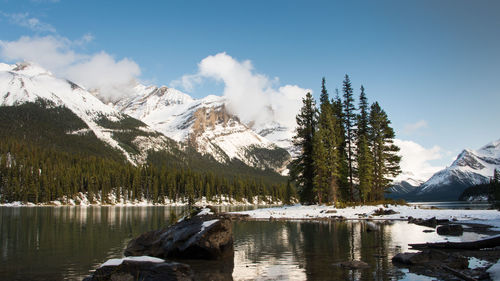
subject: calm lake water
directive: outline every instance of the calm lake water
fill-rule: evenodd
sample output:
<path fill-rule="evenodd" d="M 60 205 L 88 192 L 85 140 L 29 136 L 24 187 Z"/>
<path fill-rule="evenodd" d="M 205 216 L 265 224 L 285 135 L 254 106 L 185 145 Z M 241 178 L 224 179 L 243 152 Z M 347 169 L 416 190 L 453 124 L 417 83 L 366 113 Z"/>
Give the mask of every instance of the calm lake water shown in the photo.
<path fill-rule="evenodd" d="M 422 276 L 418 276 L 393 266 L 390 260 L 394 255 L 408 250 L 408 243 L 443 241 L 444 237 L 422 231 L 427 228 L 401 221 L 377 224 L 379 231 L 367 231 L 367 223 L 358 221 L 340 222 L 311 222 L 253 221 L 249 222 L 235 222 L 233 226 L 235 251 L 233 259 L 223 262 L 186 261 L 202 279 L 227 280 L 427 280 Z M 0 280 L 80 280 L 108 259 L 121 257 L 128 241 L 141 233 L 167 226 L 171 207 L 0 207 Z M 360 270 L 346 270 L 335 264 L 352 259 L 363 260 L 369 264 L 371 268 Z M 462 237 L 448 238 L 452 241 L 474 240 L 482 236 L 466 232 Z M 178 213 L 182 213 L 183 208 L 173 208 Z"/>

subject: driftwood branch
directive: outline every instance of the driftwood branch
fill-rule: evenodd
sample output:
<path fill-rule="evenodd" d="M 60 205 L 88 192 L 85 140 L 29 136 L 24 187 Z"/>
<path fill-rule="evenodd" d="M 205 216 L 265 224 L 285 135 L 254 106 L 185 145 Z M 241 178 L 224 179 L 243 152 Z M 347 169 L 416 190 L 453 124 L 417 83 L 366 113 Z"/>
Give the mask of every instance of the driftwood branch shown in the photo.
<path fill-rule="evenodd" d="M 468 242 L 445 242 L 429 243 L 413 244 L 409 244 L 409 246 L 415 249 L 423 249 L 427 248 L 440 249 L 452 249 L 473 250 L 477 250 L 487 248 L 492 248 L 500 246 L 500 235 L 480 240 Z"/>
<path fill-rule="evenodd" d="M 441 267 L 449 272 L 455 276 L 464 280 L 469 281 L 477 281 L 477 279 L 471 277 L 466 275 L 461 272 L 451 268 L 445 265 L 441 265 Z"/>

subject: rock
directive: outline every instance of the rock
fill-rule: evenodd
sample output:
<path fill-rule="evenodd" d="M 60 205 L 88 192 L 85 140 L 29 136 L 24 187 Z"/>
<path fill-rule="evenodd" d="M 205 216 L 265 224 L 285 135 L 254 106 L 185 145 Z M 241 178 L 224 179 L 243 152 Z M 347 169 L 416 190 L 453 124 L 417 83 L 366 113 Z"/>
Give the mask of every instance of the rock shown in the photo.
<path fill-rule="evenodd" d="M 390 209 L 386 209 L 380 208 L 378 209 L 373 212 L 373 216 L 378 216 L 387 215 L 398 214 L 400 213 L 393 211 L 395 210 Z"/>
<path fill-rule="evenodd" d="M 232 227 L 231 220 L 227 217 L 216 215 L 208 215 L 196 216 L 196 215 L 191 218 L 187 218 L 176 224 L 165 229 L 147 232 L 130 241 L 125 251 L 125 256 L 142 256 L 144 255 L 163 258 L 198 259 L 218 259 L 232 253 L 233 249 Z"/>
<path fill-rule="evenodd" d="M 353 269 L 362 269 L 371 267 L 365 262 L 356 260 L 351 260 L 353 261 L 347 261 L 339 263 L 340 266 L 344 268 Z"/>
<path fill-rule="evenodd" d="M 450 224 L 448 225 L 444 225 L 437 227 L 437 233 L 440 235 L 459 236 L 461 236 L 463 233 L 463 227 L 460 225 L 454 224 Z"/>
<path fill-rule="evenodd" d="M 104 266 L 99 268 L 90 276 L 84 279 L 84 281 L 133 281 L 138 280 L 149 281 L 172 280 L 187 281 L 193 280 L 193 273 L 189 265 L 173 262 L 164 262 L 158 263 L 145 261 L 123 260 L 120 265 Z"/>
<path fill-rule="evenodd" d="M 412 260 L 417 256 L 418 253 L 399 253 L 392 258 L 392 262 L 397 263 L 399 263 L 407 265 L 413 265 L 417 263 Z"/>
<path fill-rule="evenodd" d="M 339 221 L 344 221 L 347 219 L 343 216 L 339 215 L 334 215 L 336 216 L 332 216 L 328 217 L 332 220 Z"/>
<path fill-rule="evenodd" d="M 426 229 L 422 231 L 425 233 L 431 233 L 435 231 L 436 230 L 432 230 Z"/>
<path fill-rule="evenodd" d="M 418 218 L 408 217 L 408 222 L 411 223 L 419 225 L 424 226 L 435 228 L 436 227 L 438 222 L 437 221 L 435 217 L 431 218 L 426 220 Z"/>
<path fill-rule="evenodd" d="M 408 265 L 427 265 L 429 264 L 434 265 L 443 264 L 452 268 L 461 269 L 468 268 L 468 259 L 462 256 L 456 254 L 450 253 L 446 253 L 442 251 L 430 249 L 421 252 L 415 253 L 400 253 L 393 257 L 392 260 L 393 263 L 398 263 Z"/>
<path fill-rule="evenodd" d="M 364 213 L 356 213 L 358 214 L 354 214 L 358 216 L 358 218 L 368 218 L 368 214 Z"/>

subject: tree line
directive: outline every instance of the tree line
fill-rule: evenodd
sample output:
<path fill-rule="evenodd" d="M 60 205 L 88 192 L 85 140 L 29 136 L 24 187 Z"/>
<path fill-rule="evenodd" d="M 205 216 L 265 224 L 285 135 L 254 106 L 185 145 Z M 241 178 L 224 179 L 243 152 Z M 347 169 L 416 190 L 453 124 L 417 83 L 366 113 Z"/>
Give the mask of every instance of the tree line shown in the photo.
<path fill-rule="evenodd" d="M 376 101 L 369 105 L 364 86 L 360 87 L 359 101 L 356 108 L 353 89 L 349 76 L 345 75 L 343 82 L 341 98 L 338 89 L 334 98 L 330 99 L 326 86 L 325 77 L 322 81 L 319 109 L 311 93 L 307 93 L 299 113 L 296 117 L 297 127 L 293 142 L 299 153 L 298 157 L 293 160 L 290 166 L 290 177 L 296 184 L 300 201 L 305 204 L 351 202 L 366 202 L 384 200 L 384 190 L 391 184 L 391 178 L 397 176 L 401 171 L 399 165 L 401 158 L 398 154 L 399 149 L 393 142 L 395 134 L 390 121 L 386 113 Z"/>
<path fill-rule="evenodd" d="M 259 201 L 270 203 L 279 200 L 286 203 L 291 202 L 295 196 L 293 188 L 284 182 L 270 182 L 265 178 L 238 176 L 229 178 L 210 171 L 194 171 L 188 168 L 175 168 L 164 165 L 158 166 L 151 163 L 137 166 L 119 160 L 91 155 L 87 153 L 68 152 L 53 148 L 39 145 L 16 138 L 5 137 L 0 144 L 0 202 L 7 202 L 19 201 L 37 203 L 43 203 L 64 198 L 70 199 L 76 197 L 80 192 L 86 194 L 92 203 L 111 203 L 111 197 L 130 201 L 141 200 L 147 200 L 154 203 L 164 203 L 166 198 L 172 202 L 182 202 L 193 203 L 203 197 L 216 202 L 224 199 L 238 201 L 246 200 L 253 204 L 257 195 Z"/>

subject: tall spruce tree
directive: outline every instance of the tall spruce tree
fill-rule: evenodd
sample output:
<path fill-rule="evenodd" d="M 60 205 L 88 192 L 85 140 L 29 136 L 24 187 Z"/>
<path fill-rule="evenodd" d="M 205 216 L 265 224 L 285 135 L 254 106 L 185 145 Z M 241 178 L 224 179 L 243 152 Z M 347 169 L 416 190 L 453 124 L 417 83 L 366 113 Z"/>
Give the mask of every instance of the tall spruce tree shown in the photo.
<path fill-rule="evenodd" d="M 401 159 L 397 154 L 400 148 L 393 144 L 393 142 L 395 135 L 394 131 L 390 126 L 390 122 L 384 110 L 383 111 L 377 101 L 371 105 L 369 123 L 370 124 L 369 135 L 371 144 L 373 160 L 372 187 L 371 200 L 382 200 L 384 197 L 384 191 L 389 185 L 391 181 L 390 177 L 396 177 L 401 171 L 399 164 Z"/>
<path fill-rule="evenodd" d="M 336 94 L 334 99 L 332 99 L 332 110 L 336 120 L 336 126 L 337 130 L 336 137 L 336 142 L 338 145 L 337 154 L 338 180 L 337 178 L 338 186 L 339 194 L 338 194 L 342 201 L 346 201 L 350 199 L 349 192 L 348 167 L 347 160 L 345 133 L 342 101 L 339 94 L 339 90 L 335 89 Z"/>
<path fill-rule="evenodd" d="M 359 101 L 359 113 L 357 117 L 356 136 L 357 141 L 356 148 L 357 176 L 359 181 L 358 188 L 361 200 L 365 203 L 368 199 L 372 184 L 373 162 L 369 142 L 369 136 L 368 132 L 369 128 L 369 112 L 367 99 L 364 88 L 362 85 Z"/>
<path fill-rule="evenodd" d="M 314 145 L 313 149 L 314 153 L 315 173 L 315 189 L 319 203 L 332 202 L 337 202 L 338 178 L 338 136 L 337 121 L 335 116 L 333 113 L 333 108 L 328 95 L 325 84 L 325 77 L 322 80 L 322 87 L 320 99 L 320 112 L 318 120 L 318 129 L 314 138 Z"/>
<path fill-rule="evenodd" d="M 296 181 L 297 185 L 299 198 L 302 204 L 313 204 L 315 201 L 315 197 L 313 193 L 315 168 L 314 166 L 313 151 L 313 141 L 317 124 L 317 111 L 314 100 L 311 94 L 307 93 L 305 98 L 303 98 L 303 105 L 299 113 L 296 117 L 297 126 L 296 130 L 296 134 L 293 138 L 294 145 L 300 152 L 299 156 L 291 163 L 290 175 L 292 179 Z"/>
<path fill-rule="evenodd" d="M 348 171 L 349 197 L 351 201 L 355 201 L 354 192 L 354 175 L 355 171 L 354 162 L 354 149 L 355 139 L 354 128 L 356 116 L 354 103 L 353 92 L 349 76 L 346 73 L 343 83 L 343 114 L 344 126 L 346 135 L 345 136 L 346 148 Z"/>

